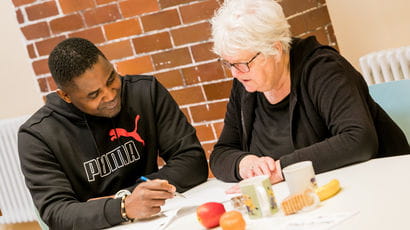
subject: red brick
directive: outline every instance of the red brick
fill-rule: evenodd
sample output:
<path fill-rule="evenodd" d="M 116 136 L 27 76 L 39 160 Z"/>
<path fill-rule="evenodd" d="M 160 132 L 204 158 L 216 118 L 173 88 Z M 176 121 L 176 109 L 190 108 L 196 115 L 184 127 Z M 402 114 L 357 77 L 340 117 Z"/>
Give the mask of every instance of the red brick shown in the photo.
<path fill-rule="evenodd" d="M 78 14 L 72 14 L 72 15 L 61 17 L 50 21 L 50 26 L 51 30 L 54 34 L 58 34 L 63 32 L 77 30 L 81 28 L 83 28 L 84 25 L 82 17 Z"/>
<path fill-rule="evenodd" d="M 20 9 L 19 9 L 17 10 L 16 11 L 16 17 L 19 24 L 25 23 L 24 22 L 24 18 L 22 13 Z"/>
<path fill-rule="evenodd" d="M 191 59 L 188 48 L 179 48 L 181 49 L 177 49 L 160 53 L 152 55 L 152 57 L 154 64 L 155 69 L 157 70 L 179 66 L 191 63 Z"/>
<path fill-rule="evenodd" d="M 126 57 L 131 56 L 133 55 L 133 51 L 129 40 L 123 40 L 125 41 L 116 42 L 105 45 L 99 47 L 100 49 L 109 60 L 119 59 L 122 58 Z"/>
<path fill-rule="evenodd" d="M 54 80 L 51 76 L 50 76 L 46 78 L 49 88 L 50 91 L 54 91 L 58 88 Z"/>
<path fill-rule="evenodd" d="M 22 27 L 21 28 L 22 32 L 26 38 L 27 40 L 31 40 L 39 38 L 48 37 L 50 36 L 50 32 L 48 26 L 49 25 L 45 22 L 41 22 L 39 23 L 30 25 Z"/>
<path fill-rule="evenodd" d="M 46 78 L 38 78 L 37 81 L 41 92 L 44 93 L 49 91 L 49 90 Z"/>
<path fill-rule="evenodd" d="M 228 78 L 233 78 L 231 70 L 227 68 L 226 68 L 222 66 L 224 65 L 220 64 L 222 67 L 224 71 L 225 77 Z"/>
<path fill-rule="evenodd" d="M 166 88 L 170 88 L 183 85 L 182 77 L 180 71 L 181 70 L 174 70 L 166 72 L 155 74 L 155 75 L 159 82 L 165 86 Z"/>
<path fill-rule="evenodd" d="M 73 12 L 83 10 L 89 8 L 94 8 L 95 6 L 95 4 L 93 0 L 59 0 L 60 4 L 61 7 L 64 14 L 68 14 Z"/>
<path fill-rule="evenodd" d="M 309 12 L 305 14 L 307 29 L 308 31 L 313 30 L 319 27 L 326 25 L 330 23 L 330 18 L 326 6 L 324 6 L 322 7 Z"/>
<path fill-rule="evenodd" d="M 174 42 L 175 45 L 178 46 L 183 44 L 196 42 L 209 39 L 211 35 L 211 27 L 209 23 L 205 22 L 206 23 L 202 23 L 177 29 L 171 31 L 171 32 Z"/>
<path fill-rule="evenodd" d="M 215 138 L 219 139 L 220 135 L 222 132 L 224 126 L 224 122 L 216 122 L 218 123 L 213 123 L 213 124 L 217 137 Z"/>
<path fill-rule="evenodd" d="M 141 21 L 145 32 L 154 30 L 158 30 L 175 26 L 180 25 L 181 23 L 176 9 L 172 9 L 172 10 L 163 11 L 156 13 L 144 16 L 141 17 Z"/>
<path fill-rule="evenodd" d="M 294 14 L 302 12 L 309 9 L 313 8 L 317 6 L 317 0 L 302 0 L 304 1 L 296 0 L 288 0 L 284 1 L 281 1 L 280 4 L 282 6 L 284 13 L 286 17 L 290 16 Z"/>
<path fill-rule="evenodd" d="M 207 159 L 209 160 L 211 154 L 213 150 L 214 146 L 217 143 L 208 143 L 206 144 L 202 144 L 202 146 L 203 148 Z"/>
<path fill-rule="evenodd" d="M 49 2 L 45 2 L 31 6 L 27 7 L 26 10 L 27 16 L 28 14 L 28 19 L 32 21 L 44 18 L 53 16 L 58 14 L 58 10 L 55 1 L 47 1 Z"/>
<path fill-rule="evenodd" d="M 227 81 L 225 82 L 221 82 L 204 85 L 204 89 L 207 100 L 211 101 L 212 100 L 216 100 L 220 99 L 229 98 L 230 93 L 232 86 L 232 81 Z"/>
<path fill-rule="evenodd" d="M 307 30 L 307 28 L 305 14 L 300 14 L 302 15 L 295 16 L 295 17 L 288 20 L 288 21 L 292 35 L 296 36 L 306 32 Z"/>
<path fill-rule="evenodd" d="M 150 60 L 149 56 L 145 56 L 141 57 L 116 63 L 117 69 L 118 72 L 122 75 L 140 74 L 144 73 L 151 72 L 153 71 L 152 66 L 151 60 Z"/>
<path fill-rule="evenodd" d="M 90 41 L 95 44 L 98 44 L 104 42 L 105 40 L 101 27 L 94 27 L 96 28 L 87 29 L 69 34 L 69 37 L 77 37 L 84 38 Z"/>
<path fill-rule="evenodd" d="M 34 46 L 33 44 L 29 44 L 28 46 L 27 44 L 27 50 L 30 58 L 32 59 L 37 57 L 37 55 L 35 53 Z"/>
<path fill-rule="evenodd" d="M 204 96 L 203 96 L 201 88 L 197 86 L 198 87 L 193 87 L 185 88 L 178 90 L 170 91 L 171 95 L 180 106 L 183 105 L 202 102 L 204 101 Z"/>
<path fill-rule="evenodd" d="M 141 53 L 148 52 L 165 49 L 172 48 L 172 45 L 170 37 L 168 32 L 163 32 L 161 33 L 155 34 L 141 37 L 133 39 L 133 42 L 136 53 Z"/>
<path fill-rule="evenodd" d="M 215 139 L 211 125 L 202 125 L 198 126 L 195 126 L 197 136 L 200 142 L 208 141 L 213 140 Z"/>
<path fill-rule="evenodd" d="M 184 3 L 188 3 L 193 1 L 197 1 L 195 0 L 159 0 L 159 5 L 160 3 L 161 9 L 162 9 L 173 6 L 179 5 Z"/>
<path fill-rule="evenodd" d="M 35 43 L 39 56 L 49 55 L 49 54 L 52 50 L 57 44 L 65 39 L 65 36 L 60 36 L 58 37 L 52 38 L 40 41 Z"/>
<path fill-rule="evenodd" d="M 192 84 L 214 80 L 221 79 L 225 78 L 223 71 L 223 69 L 219 63 L 217 62 L 212 62 L 214 63 L 209 63 L 197 66 L 190 67 L 182 69 L 183 74 L 185 81 L 188 85 Z"/>
<path fill-rule="evenodd" d="M 191 47 L 192 54 L 195 61 L 197 62 L 214 59 L 218 57 L 212 50 L 213 44 L 212 42 L 206 42 L 208 43 L 204 43 L 196 45 Z"/>
<path fill-rule="evenodd" d="M 125 1 L 118 3 L 124 18 L 143 14 L 144 13 L 152 12 L 160 10 L 158 4 L 156 0 L 127 0 Z"/>
<path fill-rule="evenodd" d="M 334 26 L 330 25 L 326 27 L 326 29 L 328 32 L 331 44 L 332 43 L 337 43 L 337 40 L 334 32 L 333 27 Z"/>
<path fill-rule="evenodd" d="M 184 23 L 190 23 L 211 18 L 214 14 L 214 11 L 220 7 L 219 3 L 215 0 L 207 0 L 207 1 L 180 7 L 181 16 Z"/>
<path fill-rule="evenodd" d="M 130 20 L 126 20 L 113 23 L 104 26 L 105 33 L 108 40 L 111 40 L 123 37 L 126 37 L 139 34 L 141 33 L 141 28 L 138 20 L 136 19 L 128 19 Z"/>
<path fill-rule="evenodd" d="M 32 63 L 33 69 L 36 75 L 40 75 L 44 74 L 49 73 L 48 63 L 48 59 L 46 58 L 47 59 L 43 59 L 35 61 Z"/>
<path fill-rule="evenodd" d="M 106 4 L 110 2 L 115 2 L 119 0 L 96 0 L 96 3 L 99 5 Z"/>
<path fill-rule="evenodd" d="M 111 4 L 113 5 L 109 5 L 85 11 L 84 14 L 85 21 L 88 26 L 92 26 L 95 25 L 114 21 L 121 18 L 121 15 L 118 8 L 116 4 Z"/>
<path fill-rule="evenodd" d="M 227 102 L 216 102 L 218 103 L 213 103 L 206 105 L 202 105 L 194 106 L 190 107 L 191 112 L 193 120 L 193 122 L 202 122 L 216 120 L 223 119 L 225 115 L 226 111 L 226 106 Z"/>
<path fill-rule="evenodd" d="M 37 0 L 12 0 L 13 3 L 15 7 L 17 7 L 31 3 L 35 2 Z"/>

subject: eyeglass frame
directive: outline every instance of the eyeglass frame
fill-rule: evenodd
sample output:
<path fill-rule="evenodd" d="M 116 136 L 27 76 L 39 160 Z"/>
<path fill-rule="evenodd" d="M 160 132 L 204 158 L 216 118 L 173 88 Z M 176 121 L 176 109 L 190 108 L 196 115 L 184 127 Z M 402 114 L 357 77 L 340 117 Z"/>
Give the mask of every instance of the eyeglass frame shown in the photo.
<path fill-rule="evenodd" d="M 261 53 L 262 52 L 258 52 L 256 55 L 251 58 L 248 62 L 244 62 L 230 63 L 227 61 L 221 58 L 219 60 L 222 64 L 224 66 L 230 69 L 233 67 L 237 70 L 242 73 L 246 73 L 250 72 L 250 69 L 249 64 L 257 58 Z M 246 66 L 246 71 L 241 70 L 239 66 L 238 68 L 238 65 Z"/>

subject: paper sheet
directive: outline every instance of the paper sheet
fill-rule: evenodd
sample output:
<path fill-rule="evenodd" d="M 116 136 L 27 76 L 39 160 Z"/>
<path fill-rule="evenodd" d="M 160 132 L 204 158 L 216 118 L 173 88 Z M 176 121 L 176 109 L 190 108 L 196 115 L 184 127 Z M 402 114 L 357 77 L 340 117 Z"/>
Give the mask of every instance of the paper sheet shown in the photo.
<path fill-rule="evenodd" d="M 229 196 L 225 194 L 224 189 L 220 188 L 211 188 L 201 191 L 200 191 L 191 196 L 186 196 L 186 198 L 179 197 L 175 197 L 172 199 L 166 200 L 166 201 L 165 205 L 161 207 L 161 211 L 166 212 L 184 207 L 197 206 L 207 202 L 223 202 L 229 200 Z"/>
<path fill-rule="evenodd" d="M 359 213 L 357 210 L 353 212 L 348 212 L 332 213 L 317 215 L 313 215 L 299 216 L 286 223 L 281 229 L 286 230 L 309 230 L 313 229 L 318 230 L 324 230 L 329 229 L 335 226 Z"/>
<path fill-rule="evenodd" d="M 161 208 L 161 214 L 158 215 L 148 220 L 142 220 L 136 221 L 131 224 L 127 224 L 118 226 L 111 229 L 125 230 L 146 229 L 155 229 L 160 230 L 165 229 L 170 224 L 177 218 L 187 215 L 196 211 L 196 207 L 204 203 L 209 202 L 223 202 L 228 201 L 230 197 L 224 193 L 225 189 L 219 188 L 210 188 L 205 190 L 199 191 L 195 193 L 190 196 L 183 194 L 187 197 L 184 198 L 177 196 L 171 199 L 167 200 L 165 204 Z"/>

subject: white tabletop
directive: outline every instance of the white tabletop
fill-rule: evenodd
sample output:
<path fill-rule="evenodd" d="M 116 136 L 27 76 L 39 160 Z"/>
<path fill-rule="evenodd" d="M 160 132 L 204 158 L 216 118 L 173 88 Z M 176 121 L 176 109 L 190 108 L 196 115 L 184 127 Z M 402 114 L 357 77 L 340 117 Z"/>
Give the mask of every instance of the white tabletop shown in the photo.
<path fill-rule="evenodd" d="M 280 212 L 270 217 L 261 218 L 256 220 L 251 220 L 244 214 L 247 224 L 247 230 L 279 229 L 290 229 L 288 223 L 320 216 L 328 217 L 338 215 L 351 215 L 345 221 L 337 223 L 332 229 L 340 230 L 363 229 L 410 229 L 410 185 L 410 155 L 374 159 L 366 162 L 342 168 L 317 175 L 316 178 L 319 186 L 324 185 L 332 179 L 339 179 L 342 189 L 337 195 L 323 202 L 316 208 L 310 211 L 287 216 Z M 209 201 L 222 201 L 227 199 L 223 191 L 233 185 L 215 179 L 211 179 L 206 182 L 184 193 L 187 198 L 196 200 L 190 204 L 199 204 Z M 194 207 L 188 214 L 175 218 L 165 229 L 173 230 L 190 229 L 188 230 L 205 229 L 197 221 Z M 132 229 L 154 229 L 168 217 L 161 217 L 153 220 L 117 226 L 111 229 L 121 230 Z M 283 182 L 273 186 L 278 204 L 288 195 L 287 183 Z M 227 210 L 232 209 L 228 203 Z M 299 227 L 291 229 L 308 229 Z"/>

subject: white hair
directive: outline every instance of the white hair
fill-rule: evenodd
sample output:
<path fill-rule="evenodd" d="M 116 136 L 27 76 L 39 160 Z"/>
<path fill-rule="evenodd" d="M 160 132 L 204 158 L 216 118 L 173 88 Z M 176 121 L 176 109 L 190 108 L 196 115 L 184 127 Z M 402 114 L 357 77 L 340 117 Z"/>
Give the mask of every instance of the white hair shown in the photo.
<path fill-rule="evenodd" d="M 225 0 L 220 9 L 218 9 L 215 15 L 211 20 L 212 28 L 212 35 L 214 42 L 213 51 L 219 55 L 235 56 L 239 51 L 252 51 L 261 52 L 267 55 L 275 55 L 278 51 L 272 46 L 276 42 L 282 42 L 283 51 L 288 52 L 291 40 L 290 27 L 285 17 L 281 6 L 274 0 Z"/>

